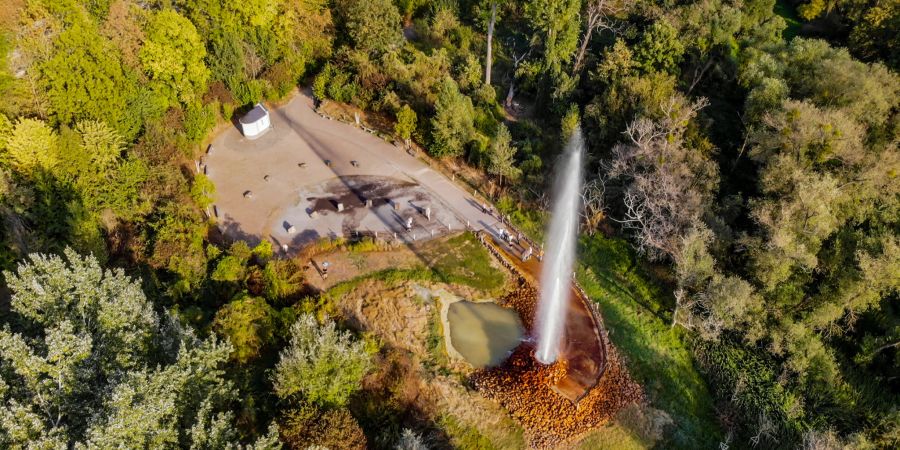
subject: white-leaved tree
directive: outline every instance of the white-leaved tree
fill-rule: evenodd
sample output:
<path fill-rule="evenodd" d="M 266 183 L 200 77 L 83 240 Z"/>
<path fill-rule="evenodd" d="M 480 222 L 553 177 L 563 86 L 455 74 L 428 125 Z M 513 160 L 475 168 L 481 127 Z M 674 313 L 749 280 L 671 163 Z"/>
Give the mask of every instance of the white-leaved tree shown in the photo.
<path fill-rule="evenodd" d="M 320 326 L 313 315 L 305 314 L 296 321 L 291 328 L 291 339 L 289 345 L 280 353 L 280 360 L 276 367 L 273 379 L 275 393 L 282 399 L 288 399 L 296 395 L 302 395 L 306 400 L 324 406 L 340 406 L 345 404 L 352 393 L 359 389 L 361 380 L 371 367 L 371 356 L 367 351 L 364 341 L 355 341 L 350 332 L 337 330 L 334 322 L 326 319 L 326 323 Z"/>
<path fill-rule="evenodd" d="M 705 99 L 690 102 L 682 96 L 674 96 L 661 107 L 662 118 L 639 118 L 626 127 L 627 142 L 614 146 L 611 160 L 605 163 L 608 179 L 620 181 L 623 192 L 624 219 L 618 221 L 634 232 L 638 249 L 653 259 L 676 258 L 682 239 L 690 229 L 700 223 L 702 214 L 708 209 L 719 180 L 718 168 L 707 149 L 695 148 L 686 136 L 688 126 L 696 113 L 708 103 Z"/>
<path fill-rule="evenodd" d="M 200 340 L 167 315 L 158 315 L 137 282 L 119 270 L 103 270 L 94 256 L 82 257 L 68 249 L 64 257 L 35 254 L 14 272 L 3 273 L 11 293 L 11 310 L 0 330 L 0 399 L 5 407 L 0 409 L 0 448 L 240 448 L 229 407 L 236 397 L 234 388 L 224 377 L 223 369 L 232 346 L 215 339 Z M 278 448 L 274 429 L 259 442 L 257 448 Z"/>

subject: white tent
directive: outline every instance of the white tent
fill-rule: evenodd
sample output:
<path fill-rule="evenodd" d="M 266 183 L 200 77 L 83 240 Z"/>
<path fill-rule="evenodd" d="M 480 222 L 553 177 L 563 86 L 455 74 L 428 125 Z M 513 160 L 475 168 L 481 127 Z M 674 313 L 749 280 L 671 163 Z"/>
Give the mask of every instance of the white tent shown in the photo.
<path fill-rule="evenodd" d="M 268 110 L 261 104 L 256 104 L 248 113 L 239 120 L 244 136 L 251 138 L 257 137 L 270 128 L 271 124 Z"/>

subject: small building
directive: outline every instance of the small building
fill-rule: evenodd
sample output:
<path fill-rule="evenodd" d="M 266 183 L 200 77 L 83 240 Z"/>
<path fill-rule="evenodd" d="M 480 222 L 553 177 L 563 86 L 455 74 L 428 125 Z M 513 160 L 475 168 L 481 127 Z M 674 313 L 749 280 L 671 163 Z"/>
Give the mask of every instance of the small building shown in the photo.
<path fill-rule="evenodd" d="M 244 137 L 253 138 L 257 137 L 272 127 L 268 110 L 263 105 L 258 103 L 245 115 L 239 120 Z"/>

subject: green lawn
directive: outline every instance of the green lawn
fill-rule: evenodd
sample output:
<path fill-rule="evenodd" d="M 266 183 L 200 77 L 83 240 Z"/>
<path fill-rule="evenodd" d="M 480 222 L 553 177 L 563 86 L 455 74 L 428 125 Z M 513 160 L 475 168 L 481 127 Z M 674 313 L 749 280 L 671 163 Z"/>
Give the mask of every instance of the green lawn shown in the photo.
<path fill-rule="evenodd" d="M 625 241 L 596 235 L 582 240 L 578 278 L 588 295 L 598 304 L 611 341 L 625 358 L 631 375 L 644 387 L 653 407 L 664 411 L 674 420 L 674 428 L 667 433 L 664 448 L 716 448 L 722 433 L 713 415 L 714 405 L 705 381 L 695 367 L 691 353 L 685 341 L 687 337 L 679 328 L 670 328 L 667 317 L 666 294 L 643 274 L 633 252 Z"/>
<path fill-rule="evenodd" d="M 473 233 L 466 232 L 446 240 L 439 240 L 430 242 L 423 247 L 421 256 L 427 261 L 437 280 L 445 282 L 466 285 L 490 293 L 497 293 L 504 286 L 506 279 L 505 274 L 492 264 L 492 256 L 477 239 Z"/>

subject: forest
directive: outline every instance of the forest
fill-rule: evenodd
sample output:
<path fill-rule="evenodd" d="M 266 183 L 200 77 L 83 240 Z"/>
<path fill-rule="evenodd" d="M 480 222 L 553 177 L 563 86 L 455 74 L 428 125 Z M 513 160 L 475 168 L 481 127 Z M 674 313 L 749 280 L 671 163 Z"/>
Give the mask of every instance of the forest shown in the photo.
<path fill-rule="evenodd" d="M 420 437 L 439 425 L 384 417 L 358 393 L 361 381 L 384 356 L 384 342 L 329 316 L 328 298 L 310 296 L 295 260 L 280 257 L 268 240 L 256 246 L 226 240 L 208 215 L 216 187 L 193 167 L 213 136 L 258 102 L 279 103 L 307 88 L 319 103 L 344 105 L 388 123 L 385 134 L 461 167 L 517 226 L 540 240 L 547 217 L 552 168 L 568 136 L 580 128 L 588 147 L 577 277 L 596 301 L 630 370 L 647 389 L 650 402 L 674 417 L 660 448 L 900 448 L 900 3 L 894 0 L 315 0 L 3 0 L 0 12 L 0 224 L 0 448 L 427 448 Z"/>

